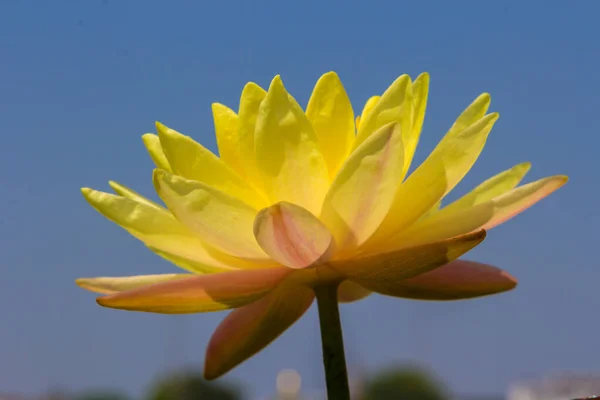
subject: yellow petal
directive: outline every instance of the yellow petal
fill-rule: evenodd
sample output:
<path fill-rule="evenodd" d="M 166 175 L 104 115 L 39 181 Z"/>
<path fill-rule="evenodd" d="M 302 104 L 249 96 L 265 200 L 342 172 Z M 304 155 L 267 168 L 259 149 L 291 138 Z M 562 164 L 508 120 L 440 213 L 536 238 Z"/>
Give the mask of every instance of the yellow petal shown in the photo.
<path fill-rule="evenodd" d="M 419 140 L 423 125 L 427 104 L 430 78 L 428 73 L 421 73 L 412 84 L 413 112 L 412 124 L 410 138 L 405 144 L 405 169 L 408 170 L 412 161 Z"/>
<path fill-rule="evenodd" d="M 100 213 L 126 230 L 132 235 L 143 242 L 153 250 L 163 252 L 168 255 L 176 255 L 180 261 L 174 263 L 187 270 L 197 273 L 211 273 L 231 269 L 236 265 L 232 263 L 227 263 L 220 258 L 213 255 L 214 251 L 209 251 L 201 240 L 187 228 L 174 218 L 172 214 L 166 210 L 144 204 L 131 199 L 97 191 L 83 187 L 82 192 L 87 201 Z"/>
<path fill-rule="evenodd" d="M 517 165 L 494 176 L 485 181 L 466 195 L 445 207 L 443 209 L 444 212 L 453 212 L 479 204 L 505 193 L 514 188 L 520 183 L 531 167 L 530 163 L 526 162 Z"/>
<path fill-rule="evenodd" d="M 295 286 L 289 287 L 282 285 L 263 298 L 256 302 L 233 311 L 223 320 L 214 333 L 208 345 L 206 353 L 204 374 L 206 379 L 212 380 L 221 376 L 263 349 L 278 337 L 303 315 L 310 306 L 314 298 L 313 291 L 307 287 L 301 286 Z"/>
<path fill-rule="evenodd" d="M 491 102 L 491 96 L 487 93 L 483 93 L 474 100 L 461 114 L 447 133 L 440 144 L 444 141 L 449 141 L 473 124 L 485 116 Z"/>
<path fill-rule="evenodd" d="M 284 268 L 273 268 L 269 269 L 241 270 L 201 276 L 195 276 L 151 285 L 113 294 L 98 298 L 96 302 L 105 307 L 135 311 L 139 311 L 170 314 L 179 314 L 218 311 L 237 307 L 251 303 L 259 299 L 279 284 L 290 271 Z"/>
<path fill-rule="evenodd" d="M 502 223 L 520 213 L 555 191 L 564 185 L 568 181 L 568 177 L 563 175 L 559 175 L 540 179 L 540 180 L 523 185 L 512 190 L 491 200 L 494 206 L 494 215 L 488 222 L 483 225 L 483 229 L 490 229 Z"/>
<path fill-rule="evenodd" d="M 367 297 L 373 292 L 357 284 L 348 280 L 344 280 L 338 287 L 338 301 L 341 303 L 348 303 L 357 301 Z"/>
<path fill-rule="evenodd" d="M 320 151 L 316 136 L 304 112 L 294 99 L 287 93 L 279 76 L 273 79 L 266 98 L 261 105 L 256 126 L 255 144 L 257 164 L 261 173 L 266 192 L 272 202 L 287 201 L 305 208 L 314 214 L 318 215 L 329 183 L 327 167 Z"/>
<path fill-rule="evenodd" d="M 328 169 L 330 178 L 332 179 L 350 152 L 354 139 L 354 114 L 350 101 L 342 84 L 336 73 L 330 72 L 323 75 L 318 81 L 309 100 L 306 111 L 306 115 L 313 128 Z"/>
<path fill-rule="evenodd" d="M 163 151 L 160 141 L 159 137 L 155 134 L 147 133 L 142 136 L 143 141 L 151 158 L 156 166 L 161 169 L 171 172 L 171 168 L 168 160 Z"/>
<path fill-rule="evenodd" d="M 141 195 L 130 188 L 118 183 L 114 181 L 109 181 L 109 184 L 114 191 L 121 196 L 125 197 L 150 206 L 160 209 L 164 209 L 163 207 L 149 199 Z"/>
<path fill-rule="evenodd" d="M 218 103 L 212 103 L 212 110 L 216 137 L 220 158 L 231 168 L 238 174 L 243 177 L 245 173 L 240 153 L 239 144 L 238 116 L 234 111 L 223 105 Z"/>
<path fill-rule="evenodd" d="M 391 123 L 381 128 L 360 145 L 351 155 L 336 177 L 324 201 L 321 219 L 333 234 L 339 251 L 351 249 L 365 242 L 378 227 L 388 211 L 393 199 L 398 185 L 402 180 L 404 172 L 402 133 L 400 123 Z"/>
<path fill-rule="evenodd" d="M 176 218 L 197 234 L 202 240 L 216 248 L 230 255 L 249 259 L 264 260 L 268 257 L 262 250 L 256 241 L 253 234 L 253 224 L 257 211 L 242 201 L 221 191 L 197 181 L 190 180 L 159 170 L 154 171 L 154 184 L 159 195 Z"/>
<path fill-rule="evenodd" d="M 485 237 L 485 231 L 480 231 L 454 238 L 391 252 L 329 263 L 330 265 L 352 281 L 367 289 L 383 294 L 393 295 L 398 284 L 403 280 L 432 270 L 448 263 L 470 250 L 481 242 Z"/>
<path fill-rule="evenodd" d="M 147 275 L 120 277 L 107 277 L 85 278 L 80 278 L 76 280 L 76 284 L 83 288 L 93 292 L 104 294 L 112 294 L 154 284 L 180 279 L 192 277 L 194 275 L 188 274 L 158 274 L 156 275 Z"/>
<path fill-rule="evenodd" d="M 391 122 L 402 122 L 403 134 L 407 136 L 402 138 L 405 140 L 411 135 L 412 115 L 412 87 L 409 75 L 402 75 L 393 82 L 391 86 L 387 89 L 378 101 L 374 100 L 374 104 L 371 110 L 363 114 L 354 147 L 356 148 L 363 142 L 373 133 L 383 126 Z"/>
<path fill-rule="evenodd" d="M 364 120 L 372 111 L 375 106 L 379 101 L 381 98 L 381 96 L 373 96 L 368 99 L 363 108 L 361 115 L 361 120 Z"/>
<path fill-rule="evenodd" d="M 264 207 L 266 203 L 264 198 L 231 168 L 210 151 L 192 139 L 157 122 L 156 124 L 162 146 L 174 174 L 206 184 L 237 198 L 242 199 L 247 203 L 257 207 Z"/>
<path fill-rule="evenodd" d="M 257 119 L 260 105 L 266 96 L 266 91 L 253 82 L 249 82 L 244 88 L 241 95 L 238 116 L 239 142 L 239 149 L 241 162 L 245 171 L 245 175 L 258 189 L 263 187 L 260 174 L 257 168 L 255 150 L 255 132 Z"/>
<path fill-rule="evenodd" d="M 334 245 L 333 239 L 331 234 L 319 219 L 303 208 L 290 203 L 281 202 L 259 211 L 254 223 L 254 233 L 257 241 L 265 252 L 274 260 L 291 268 L 306 268 L 318 262 L 326 261 Z"/>

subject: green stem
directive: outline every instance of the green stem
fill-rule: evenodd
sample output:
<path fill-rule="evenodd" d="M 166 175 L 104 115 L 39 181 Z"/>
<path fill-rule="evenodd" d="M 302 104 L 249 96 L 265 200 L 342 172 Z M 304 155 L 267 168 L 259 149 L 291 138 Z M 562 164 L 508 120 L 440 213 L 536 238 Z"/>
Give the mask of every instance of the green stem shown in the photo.
<path fill-rule="evenodd" d="M 347 372 L 345 357 L 342 331 L 338 306 L 337 291 L 339 284 L 334 284 L 320 285 L 314 289 L 316 296 L 318 308 L 321 333 L 322 344 L 327 390 L 329 400 L 350 400 L 350 397 Z"/>

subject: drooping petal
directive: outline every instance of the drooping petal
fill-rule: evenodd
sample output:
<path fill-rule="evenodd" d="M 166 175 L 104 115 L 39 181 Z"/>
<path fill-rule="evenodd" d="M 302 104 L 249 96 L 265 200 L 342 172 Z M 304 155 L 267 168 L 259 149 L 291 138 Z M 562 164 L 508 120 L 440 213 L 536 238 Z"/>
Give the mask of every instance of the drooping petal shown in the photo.
<path fill-rule="evenodd" d="M 167 127 L 157 122 L 157 128 L 162 146 L 174 174 L 181 176 L 188 179 L 197 181 L 224 192 L 258 208 L 266 206 L 266 202 L 263 197 L 231 168 L 215 155 L 193 139 Z"/>
<path fill-rule="evenodd" d="M 197 234 L 200 238 L 214 247 L 230 255 L 248 259 L 263 260 L 268 258 L 256 241 L 253 234 L 253 223 L 257 211 L 252 207 L 238 199 L 214 188 L 197 181 L 190 180 L 159 170 L 154 171 L 154 184 L 159 195 L 176 218 Z"/>
<path fill-rule="evenodd" d="M 428 157 L 399 187 L 389 212 L 377 231 L 368 245 L 375 249 L 381 247 L 381 243 L 394 236 L 422 217 L 429 210 L 464 177 L 476 161 L 484 146 L 488 135 L 498 117 L 497 112 L 481 118 L 458 134 L 450 131 L 451 138 L 445 137 Z"/>
<path fill-rule="evenodd" d="M 211 273 L 236 268 L 235 264 L 227 262 L 227 258 L 216 256 L 200 239 L 181 223 L 167 210 L 155 207 L 127 198 L 93 190 L 88 188 L 83 188 L 82 192 L 87 201 L 100 213 L 126 230 L 153 250 L 163 256 L 159 252 L 177 257 L 178 263 L 174 258 L 170 260 L 180 267 L 195 273 Z"/>
<path fill-rule="evenodd" d="M 163 207 L 151 200 L 141 195 L 130 188 L 118 183 L 114 181 L 109 181 L 109 184 L 114 191 L 121 196 L 125 197 L 144 204 L 160 209 L 164 209 Z"/>
<path fill-rule="evenodd" d="M 157 167 L 166 171 L 172 172 L 171 167 L 168 160 L 163 151 L 160 141 L 159 137 L 155 134 L 147 133 L 142 136 L 143 141 L 150 156 L 154 163 Z"/>
<path fill-rule="evenodd" d="M 352 149 L 355 133 L 353 109 L 342 83 L 335 72 L 328 72 L 319 79 L 310 98 L 306 111 L 306 115 L 312 126 L 318 141 L 320 149 L 328 169 L 330 179 L 334 178 L 338 170 Z"/>
<path fill-rule="evenodd" d="M 490 229 L 502 223 L 520 213 L 535 204 L 561 187 L 568 181 L 568 177 L 563 175 L 558 175 L 545 178 L 523 185 L 512 190 L 491 200 L 494 206 L 494 213 L 492 218 L 481 227 L 485 229 Z"/>
<path fill-rule="evenodd" d="M 268 268 L 270 269 L 241 270 L 201 276 L 197 276 L 165 282 L 143 287 L 98 298 L 96 302 L 105 307 L 136 311 L 172 314 L 179 314 L 218 311 L 242 306 L 258 300 L 279 284 L 291 270 L 283 268 Z"/>
<path fill-rule="evenodd" d="M 517 280 L 506 272 L 493 266 L 476 262 L 463 260 L 455 260 L 441 267 L 414 277 L 406 279 L 394 285 L 394 290 L 385 294 L 406 298 L 420 300 L 435 300 L 442 301 L 466 299 L 500 293 L 516 288 Z"/>
<path fill-rule="evenodd" d="M 520 183 L 532 166 L 528 161 L 517 165 L 494 176 L 488 179 L 464 196 L 454 202 L 443 208 L 443 212 L 454 212 L 462 209 L 469 208 L 503 194 L 514 188 Z"/>
<path fill-rule="evenodd" d="M 275 76 L 271 84 L 267 96 L 261 105 L 256 126 L 255 139 L 256 159 L 266 191 L 272 202 L 287 201 L 302 206 L 314 214 L 318 215 L 329 184 L 328 171 L 319 147 L 318 141 L 309 121 L 301 108 L 293 98 L 287 93 L 279 76 Z"/>
<path fill-rule="evenodd" d="M 344 280 L 338 287 L 338 301 L 341 303 L 348 303 L 357 301 L 365 298 L 373 292 L 364 288 L 356 283 L 348 280 Z"/>
<path fill-rule="evenodd" d="M 284 201 L 259 211 L 254 222 L 254 235 L 261 248 L 274 260 L 291 268 L 299 269 L 308 267 L 318 262 L 324 262 L 329 257 L 334 246 L 333 238 L 331 234 L 322 222 L 304 208 Z"/>
<path fill-rule="evenodd" d="M 351 155 L 339 172 L 329 190 L 323 204 L 321 219 L 334 235 L 339 252 L 354 248 L 365 242 L 378 227 L 386 215 L 394 198 L 396 190 L 404 175 L 402 132 L 400 123 L 391 123 L 381 128 L 361 144 Z"/>
<path fill-rule="evenodd" d="M 241 163 L 245 171 L 245 176 L 253 183 L 255 187 L 262 189 L 263 187 L 262 180 L 256 163 L 255 144 L 255 132 L 257 119 L 260 105 L 267 95 L 266 91 L 253 82 L 249 82 L 243 89 L 240 100 L 238 116 L 239 142 L 239 147 Z"/>
<path fill-rule="evenodd" d="M 212 103 L 213 118 L 215 127 L 215 132 L 220 158 L 241 177 L 245 177 L 245 172 L 240 154 L 239 141 L 239 137 L 238 116 L 233 110 L 219 103 Z"/>
<path fill-rule="evenodd" d="M 330 265 L 349 279 L 367 289 L 383 294 L 394 294 L 397 284 L 405 279 L 427 272 L 446 264 L 470 250 L 481 242 L 485 237 L 485 231 L 481 230 L 467 235 L 391 252 L 331 262 Z"/>
<path fill-rule="evenodd" d="M 233 311 L 223 320 L 213 335 L 208 345 L 206 353 L 204 375 L 206 379 L 215 379 L 224 374 L 263 349 L 278 337 L 303 315 L 310 306 L 314 298 L 313 291 L 306 286 L 298 286 L 286 287 L 282 285 L 258 301 Z"/>
<path fill-rule="evenodd" d="M 188 274 L 158 274 L 156 275 L 147 275 L 120 277 L 107 277 L 85 278 L 80 278 L 76 280 L 76 284 L 83 288 L 93 292 L 104 294 L 112 294 L 154 284 L 180 279 L 189 278 L 194 275 Z"/>

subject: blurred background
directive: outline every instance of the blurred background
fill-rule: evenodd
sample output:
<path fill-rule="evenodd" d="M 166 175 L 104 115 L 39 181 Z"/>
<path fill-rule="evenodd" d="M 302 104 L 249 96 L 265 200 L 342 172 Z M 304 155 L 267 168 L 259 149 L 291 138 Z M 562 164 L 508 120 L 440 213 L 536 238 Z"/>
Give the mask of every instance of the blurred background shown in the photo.
<path fill-rule="evenodd" d="M 521 161 L 534 163 L 527 181 L 558 173 L 571 176 L 568 185 L 511 222 L 494 229 L 469 258 L 503 267 L 521 281 L 516 291 L 484 299 L 449 303 L 421 303 L 377 296 L 341 308 L 348 359 L 356 399 L 408 399 L 523 400 L 539 398 L 545 377 L 568 376 L 560 388 L 593 384 L 600 367 L 597 287 L 600 277 L 597 259 L 600 181 L 598 164 L 600 67 L 600 1 L 401 2 L 397 1 L 264 1 L 178 2 L 97 0 L 1 0 L 0 5 L 0 114 L 2 118 L 0 170 L 0 399 L 60 398 L 65 399 L 324 399 L 324 387 L 317 317 L 314 308 L 270 347 L 214 384 L 200 380 L 206 342 L 225 313 L 171 317 L 98 308 L 93 296 L 73 284 L 76 277 L 165 273 L 177 269 L 146 250 L 143 245 L 91 209 L 78 191 L 83 185 L 106 191 L 111 178 L 155 199 L 151 181 L 152 164 L 142 144 L 141 135 L 153 131 L 156 119 L 216 150 L 210 104 L 218 101 L 236 110 L 242 87 L 249 80 L 266 87 L 275 74 L 281 74 L 287 88 L 304 106 L 319 75 L 333 69 L 339 74 L 358 113 L 369 96 L 382 93 L 399 74 L 431 73 L 429 104 L 415 163 L 424 159 L 460 113 L 481 91 L 492 93 L 492 110 L 501 116 L 478 163 L 450 197 L 454 199 L 483 180 Z"/>

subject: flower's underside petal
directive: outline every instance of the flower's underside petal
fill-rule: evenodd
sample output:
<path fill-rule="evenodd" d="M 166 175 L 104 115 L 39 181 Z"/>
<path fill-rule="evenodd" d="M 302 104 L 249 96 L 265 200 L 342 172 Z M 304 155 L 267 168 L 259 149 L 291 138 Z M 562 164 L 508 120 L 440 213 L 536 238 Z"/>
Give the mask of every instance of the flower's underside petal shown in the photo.
<path fill-rule="evenodd" d="M 514 288 L 517 284 L 517 280 L 506 272 L 496 267 L 476 262 L 461 260 L 455 260 L 441 267 L 414 277 L 406 279 L 396 284 L 393 290 L 385 293 L 393 296 L 419 300 L 435 300 L 442 301 L 466 299 L 500 293 Z"/>
<path fill-rule="evenodd" d="M 306 286 L 298 286 L 286 287 L 282 285 L 256 302 L 232 311 L 221 323 L 212 336 L 206 351 L 204 376 L 208 379 L 214 379 L 219 377 L 257 353 L 278 337 L 303 315 L 310 306 L 314 298 L 314 292 Z"/>
<path fill-rule="evenodd" d="M 492 199 L 505 193 L 514 188 L 520 183 L 532 166 L 528 161 L 517 165 L 494 176 L 488 179 L 464 196 L 452 203 L 442 209 L 445 212 L 454 212 L 463 209 L 472 207 Z"/>
<path fill-rule="evenodd" d="M 338 301 L 341 303 L 348 303 L 357 301 L 367 297 L 373 292 L 364 288 L 356 283 L 348 280 L 344 280 L 338 287 Z"/>
<path fill-rule="evenodd" d="M 323 75 L 318 81 L 309 100 L 306 111 L 306 115 L 312 126 L 318 141 L 320 149 L 328 169 L 330 179 L 333 179 L 352 148 L 355 134 L 354 117 L 352 106 L 343 85 L 336 73 L 330 72 Z"/>
<path fill-rule="evenodd" d="M 163 170 L 171 172 L 171 167 L 168 160 L 163 151 L 160 141 L 159 137 L 155 134 L 147 133 L 142 136 L 143 141 L 146 148 L 150 156 L 157 168 L 163 169 Z"/>
<path fill-rule="evenodd" d="M 201 276 L 195 276 L 142 287 L 98 298 L 96 302 L 105 307 L 136 311 L 172 314 L 179 314 L 218 311 L 242 306 L 258 300 L 278 285 L 291 270 L 283 268 L 269 268 L 267 269 L 241 270 Z"/>
<path fill-rule="evenodd" d="M 256 123 L 260 106 L 267 94 L 265 90 L 253 82 L 249 82 L 243 89 L 240 100 L 238 116 L 239 142 L 240 161 L 245 171 L 245 176 L 258 188 L 262 190 L 263 186 L 261 177 L 257 166 L 255 150 L 255 135 Z"/>
<path fill-rule="evenodd" d="M 82 192 L 87 201 L 100 213 L 126 230 L 132 235 L 143 242 L 155 252 L 175 256 L 182 262 L 175 262 L 175 264 L 191 272 L 200 273 L 211 273 L 236 268 L 235 265 L 228 264 L 216 254 L 216 250 L 210 251 L 204 243 L 193 233 L 176 219 L 170 212 L 127 198 L 93 190 L 85 187 Z"/>
<path fill-rule="evenodd" d="M 258 208 L 266 206 L 265 199 L 230 167 L 210 151 L 189 137 L 184 135 L 157 122 L 157 128 L 162 146 L 174 174 L 181 176 L 187 179 L 194 180 L 215 188 L 239 199 L 243 199 L 247 203 Z"/>
<path fill-rule="evenodd" d="M 245 172 L 240 154 L 239 143 L 239 135 L 238 116 L 233 110 L 219 103 L 213 103 L 212 108 L 216 139 L 219 151 L 219 158 L 223 161 L 241 177 L 245 177 Z"/>
<path fill-rule="evenodd" d="M 545 178 L 523 185 L 512 190 L 491 200 L 494 207 L 494 213 L 491 219 L 481 227 L 485 229 L 490 229 L 502 223 L 520 213 L 535 204 L 561 187 L 569 180 L 564 174 Z"/>
<path fill-rule="evenodd" d="M 292 97 L 287 93 L 279 76 L 272 80 L 267 96 L 261 105 L 256 125 L 255 138 L 256 160 L 266 191 L 272 202 L 287 201 L 302 206 L 314 214 L 318 215 L 329 184 L 327 167 L 319 148 L 319 143 L 310 123 L 302 109 Z"/>
<path fill-rule="evenodd" d="M 325 261 L 330 254 L 334 246 L 333 237 L 323 223 L 308 211 L 300 206 L 285 202 L 281 202 L 259 211 L 254 222 L 254 235 L 261 248 L 274 260 L 285 266 L 296 269 L 308 267 L 318 262 Z"/>
<path fill-rule="evenodd" d="M 161 210 L 165 210 L 164 207 L 145 197 L 128 187 L 117 182 L 113 181 L 109 181 L 109 184 L 114 191 L 119 195 L 147 205 L 153 207 L 157 208 Z"/>
<path fill-rule="evenodd" d="M 448 263 L 470 250 L 481 242 L 485 237 L 485 231 L 480 231 L 457 237 L 427 244 L 395 251 L 333 262 L 329 264 L 350 280 L 370 290 L 383 294 L 394 294 L 397 284 L 403 280 L 432 270 Z"/>
<path fill-rule="evenodd" d="M 429 210 L 465 176 L 477 159 L 485 144 L 488 135 L 499 115 L 495 113 L 487 115 L 457 134 L 451 131 L 452 138 L 445 137 L 429 156 L 399 187 L 389 212 L 370 242 L 365 245 L 375 250 L 379 249 L 381 245 L 419 219 Z"/>
<path fill-rule="evenodd" d="M 85 278 L 80 278 L 76 280 L 77 285 L 90 291 L 103 294 L 112 294 L 151 285 L 153 284 L 192 277 L 194 275 L 188 274 L 159 274 L 155 275 L 147 275 L 120 277 L 107 277 Z"/>
<path fill-rule="evenodd" d="M 242 201 L 225 193 L 197 181 L 190 180 L 159 170 L 155 170 L 154 181 L 156 189 L 159 195 L 176 218 L 194 232 L 204 241 L 214 247 L 228 254 L 242 258 L 256 260 L 264 260 L 268 258 L 256 241 L 253 234 L 253 223 L 257 211 Z"/>
<path fill-rule="evenodd" d="M 364 141 L 350 156 L 339 172 L 330 188 L 324 201 L 321 219 L 334 235 L 339 253 L 355 248 L 365 242 L 379 226 L 386 215 L 393 200 L 398 184 L 402 180 L 404 172 L 402 133 L 400 123 L 392 123 L 384 126 Z"/>

